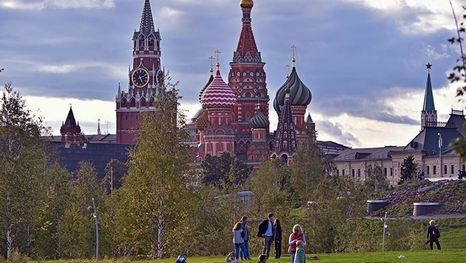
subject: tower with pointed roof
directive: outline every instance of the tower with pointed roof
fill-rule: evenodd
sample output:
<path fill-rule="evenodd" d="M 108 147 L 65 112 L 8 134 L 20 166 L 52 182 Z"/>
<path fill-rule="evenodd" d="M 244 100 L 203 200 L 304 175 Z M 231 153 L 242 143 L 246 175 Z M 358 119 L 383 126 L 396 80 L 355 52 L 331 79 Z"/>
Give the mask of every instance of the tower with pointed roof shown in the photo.
<path fill-rule="evenodd" d="M 268 92 L 266 85 L 266 74 L 264 70 L 265 63 L 262 61 L 261 54 L 258 50 L 255 40 L 251 24 L 251 14 L 254 4 L 252 0 L 241 0 L 240 5 L 242 12 L 242 27 L 240 36 L 236 50 L 233 55 L 233 59 L 230 65 L 230 69 L 228 81 L 231 88 L 235 91 L 237 98 L 237 103 L 234 108 L 235 114 L 235 121 L 234 126 L 237 136 L 237 146 L 236 153 L 241 157 L 245 157 L 247 150 L 247 145 L 251 143 L 252 133 L 249 121 L 256 114 L 256 106 L 258 103 L 261 112 L 268 118 L 268 103 L 269 99 Z M 266 128 L 268 134 L 269 127 Z"/>
<path fill-rule="evenodd" d="M 292 110 L 291 89 L 285 89 L 285 95 L 283 105 L 280 110 L 279 115 L 279 120 L 277 129 L 275 134 L 274 143 L 274 151 L 272 154 L 272 158 L 280 158 L 286 164 L 290 163 L 295 152 L 297 148 L 297 142 L 295 125 L 294 124 Z"/>
<path fill-rule="evenodd" d="M 83 141 L 83 137 L 79 123 L 76 121 L 71 105 L 65 121 L 62 125 L 60 129 L 61 138 L 61 142 L 64 143 L 69 146 L 80 146 Z"/>
<path fill-rule="evenodd" d="M 293 118 L 292 119 L 294 126 L 296 130 L 296 136 L 298 144 L 303 141 L 308 139 L 306 132 L 306 125 L 304 115 L 305 117 L 306 110 L 312 99 L 312 95 L 309 89 L 302 81 L 299 76 L 297 72 L 296 66 L 295 47 L 293 46 L 292 69 L 285 82 L 277 91 L 276 96 L 273 103 L 273 106 L 278 115 L 281 116 L 281 112 L 285 105 L 286 97 L 289 91 L 290 106 Z"/>
<path fill-rule="evenodd" d="M 142 117 L 141 112 L 155 112 L 154 102 L 157 92 L 163 80 L 163 73 L 161 69 L 161 55 L 160 40 L 161 42 L 160 32 L 155 27 L 151 7 L 150 0 L 145 0 L 144 6 L 139 27 L 139 31 L 135 31 L 133 35 L 133 61 L 128 73 L 129 78 L 128 91 L 123 91 L 119 85 L 116 97 L 116 121 L 117 143 L 126 144 L 134 144 L 136 139 L 136 133 L 139 127 Z"/>
<path fill-rule="evenodd" d="M 430 73 L 432 66 L 429 62 L 426 66 L 427 68 L 428 73 L 426 86 L 424 99 L 423 108 L 421 112 L 421 130 L 425 128 L 426 127 L 436 127 L 437 125 L 437 112 L 435 108 L 433 93 Z"/>

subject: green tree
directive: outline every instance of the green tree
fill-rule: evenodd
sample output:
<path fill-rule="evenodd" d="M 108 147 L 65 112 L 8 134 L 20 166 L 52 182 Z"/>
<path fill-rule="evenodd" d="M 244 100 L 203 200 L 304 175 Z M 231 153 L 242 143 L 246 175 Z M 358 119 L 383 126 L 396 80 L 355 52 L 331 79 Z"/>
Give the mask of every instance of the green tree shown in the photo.
<path fill-rule="evenodd" d="M 389 184 L 381 166 L 376 164 L 370 164 L 366 166 L 365 172 L 366 176 L 363 185 L 364 189 L 368 197 L 373 197 L 380 198 L 381 193 L 382 193 L 389 189 Z"/>
<path fill-rule="evenodd" d="M 48 159 L 45 142 L 41 137 L 41 132 L 46 132 L 41 119 L 36 117 L 26 108 L 25 103 L 19 92 L 15 91 L 10 83 L 5 85 L 1 100 L 0 117 L 0 165 L 3 169 L 0 169 L 0 229 L 3 252 L 8 258 L 14 247 L 21 253 L 31 255 L 33 251 L 36 219 L 39 213 L 40 203 L 45 196 L 47 169 L 53 160 Z"/>
<path fill-rule="evenodd" d="M 252 169 L 238 159 L 232 156 L 228 153 L 224 152 L 219 156 L 213 156 L 207 155 L 206 158 L 202 161 L 201 166 L 203 173 L 202 179 L 202 183 L 208 185 L 213 185 L 223 189 L 237 186 L 243 184 L 247 179 L 251 173 Z"/>
<path fill-rule="evenodd" d="M 123 180 L 126 175 L 128 171 L 128 168 L 126 164 L 116 159 L 113 159 L 106 165 L 105 170 L 105 175 L 102 181 L 101 182 L 102 187 L 104 188 L 106 193 L 109 193 L 114 190 L 120 188 L 123 182 Z"/>
<path fill-rule="evenodd" d="M 254 193 L 254 204 L 255 212 L 258 216 L 262 216 L 268 212 L 279 210 L 279 207 L 289 207 L 290 189 L 289 178 L 289 168 L 281 163 L 279 159 L 271 160 L 264 161 L 259 169 L 255 170 L 248 181 L 246 187 Z"/>
<path fill-rule="evenodd" d="M 417 165 L 415 162 L 414 156 L 411 155 L 403 159 L 403 163 L 401 165 L 401 172 L 400 181 L 401 183 L 407 181 L 413 180 L 415 178 L 417 171 Z"/>
<path fill-rule="evenodd" d="M 315 200 L 320 193 L 316 192 L 316 184 L 322 181 L 326 176 L 323 162 L 323 158 L 319 149 L 313 140 L 308 140 L 301 144 L 298 148 L 296 153 L 293 157 L 293 161 L 291 165 L 291 173 L 290 180 L 293 191 L 293 200 L 296 204 L 298 206 L 302 205 L 308 201 Z"/>
<path fill-rule="evenodd" d="M 94 256 L 95 248 L 95 226 L 93 217 L 89 208 L 92 204 L 92 199 L 95 199 L 98 215 L 101 211 L 101 204 L 105 204 L 104 195 L 97 180 L 97 174 L 93 166 L 88 162 L 81 162 L 77 171 L 73 185 L 69 194 L 69 204 L 58 227 L 59 229 L 58 238 L 61 256 L 67 258 L 89 258 Z"/>
<path fill-rule="evenodd" d="M 167 85 L 168 89 L 161 89 L 155 102 L 156 112 L 144 114 L 138 136 L 138 142 L 130 153 L 129 170 L 122 187 L 117 191 L 113 201 L 116 227 L 118 232 L 117 240 L 121 253 L 128 255 L 148 255 L 152 258 L 161 258 L 167 255 L 173 255 L 187 245 L 183 235 L 190 231 L 186 224 L 192 204 L 185 177 L 189 170 L 190 156 L 187 145 L 183 143 L 188 136 L 184 131 L 184 118 L 180 113 L 177 117 L 178 93 L 174 85 Z"/>

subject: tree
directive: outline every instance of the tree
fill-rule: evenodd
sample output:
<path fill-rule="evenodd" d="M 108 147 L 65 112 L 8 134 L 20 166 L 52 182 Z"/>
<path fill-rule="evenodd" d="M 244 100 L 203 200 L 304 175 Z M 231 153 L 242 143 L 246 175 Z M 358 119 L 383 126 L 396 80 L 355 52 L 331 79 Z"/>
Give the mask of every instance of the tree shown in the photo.
<path fill-rule="evenodd" d="M 404 183 L 403 182 L 412 180 L 415 178 L 417 171 L 417 165 L 415 162 L 414 156 L 411 155 L 411 156 L 406 157 L 401 165 L 401 170 L 400 183 Z"/>
<path fill-rule="evenodd" d="M 220 188 L 225 189 L 231 187 L 235 187 L 244 183 L 247 179 L 251 173 L 252 169 L 238 159 L 232 156 L 228 153 L 224 152 L 219 156 L 213 156 L 207 155 L 206 158 L 202 161 L 201 166 L 203 172 L 202 183 L 208 185 L 213 185 Z"/>
<path fill-rule="evenodd" d="M 376 164 L 371 164 L 366 167 L 365 173 L 367 175 L 364 181 L 364 188 L 369 198 L 370 195 L 371 196 L 380 197 L 381 192 L 385 191 L 389 188 L 389 184 L 381 166 Z"/>
<path fill-rule="evenodd" d="M 148 255 L 152 258 L 162 258 L 166 255 L 173 255 L 183 247 L 187 241 L 183 239 L 183 235 L 190 229 L 185 224 L 192 206 L 185 177 L 189 170 L 190 156 L 187 145 L 183 143 L 188 138 L 183 128 L 184 124 L 184 117 L 177 110 L 179 97 L 175 86 L 168 83 L 167 88 L 161 89 L 155 102 L 156 112 L 144 114 L 138 135 L 138 141 L 130 155 L 128 175 L 124 180 L 123 186 L 117 191 L 113 201 L 116 227 L 118 232 L 117 241 L 120 245 L 119 250 L 128 255 Z"/>
<path fill-rule="evenodd" d="M 269 160 L 262 162 L 261 167 L 253 172 L 246 185 L 246 188 L 250 190 L 254 193 L 254 205 L 255 211 L 258 216 L 262 216 L 268 212 L 273 211 L 278 211 L 280 207 L 286 207 L 290 206 L 288 201 L 290 193 L 290 183 L 289 168 L 281 163 L 279 159 L 275 159 L 273 160 Z"/>
<path fill-rule="evenodd" d="M 465 94 L 466 90 L 466 57 L 464 53 L 463 44 L 464 38 L 463 36 L 466 32 L 466 15 L 464 14 L 458 19 L 454 8 L 451 0 L 449 0 L 452 12 L 453 17 L 455 21 L 456 31 L 456 35 L 448 40 L 452 45 L 457 44 L 459 48 L 460 57 L 457 61 L 457 65 L 455 65 L 450 73 L 449 72 L 448 79 L 452 84 L 456 83 L 460 85 L 457 89 L 457 96 L 461 97 Z M 463 134 L 464 136 L 456 139 L 453 144 L 455 150 L 461 157 L 466 162 L 466 134 Z M 466 10 L 466 7 L 463 6 L 463 10 Z"/>
<path fill-rule="evenodd" d="M 26 108 L 25 103 L 19 92 L 15 91 L 10 83 L 6 83 L 1 100 L 0 117 L 0 168 L 0 200 L 0 230 L 2 241 L 5 245 L 3 251 L 8 259 L 13 248 L 18 249 L 20 253 L 25 253 L 29 255 L 33 252 L 34 228 L 41 201 L 45 197 L 47 169 L 54 161 L 49 159 L 46 152 L 46 142 L 40 137 L 41 133 L 46 131 L 41 119 L 36 117 Z"/>
<path fill-rule="evenodd" d="M 106 166 L 105 169 L 105 175 L 102 181 L 101 182 L 102 187 L 104 188 L 106 193 L 110 193 L 115 189 L 116 189 L 120 188 L 123 182 L 123 180 L 127 173 L 128 169 L 127 165 L 124 163 L 116 159 L 112 159 Z"/>
<path fill-rule="evenodd" d="M 92 204 L 92 199 L 95 199 L 98 213 L 101 209 L 100 206 L 105 202 L 103 192 L 97 180 L 97 173 L 92 165 L 88 162 L 81 162 L 77 171 L 75 180 L 69 194 L 69 204 L 63 215 L 63 218 L 59 224 L 59 231 L 58 238 L 61 256 L 67 258 L 89 258 L 94 256 L 95 238 L 94 220 L 89 208 Z"/>
<path fill-rule="evenodd" d="M 300 206 L 309 201 L 315 200 L 316 196 L 320 194 L 316 192 L 316 184 L 318 184 L 328 176 L 328 172 L 330 165 L 322 154 L 316 143 L 314 131 L 306 129 L 306 132 L 308 136 L 306 141 L 300 144 L 293 158 L 293 161 L 291 165 L 291 174 L 290 178 L 291 188 L 293 189 L 294 201 L 297 206 Z"/>

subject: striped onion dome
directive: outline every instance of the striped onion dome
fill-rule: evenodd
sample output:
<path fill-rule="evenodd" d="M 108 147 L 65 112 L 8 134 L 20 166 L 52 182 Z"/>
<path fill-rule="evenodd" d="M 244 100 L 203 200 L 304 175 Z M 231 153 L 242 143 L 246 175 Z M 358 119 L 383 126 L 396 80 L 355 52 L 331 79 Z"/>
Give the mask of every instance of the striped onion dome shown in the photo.
<path fill-rule="evenodd" d="M 273 104 L 275 111 L 280 112 L 281 107 L 283 107 L 285 100 L 286 90 L 290 88 L 290 100 L 292 106 L 306 106 L 310 104 L 312 97 L 311 91 L 307 87 L 301 80 L 298 75 L 295 67 L 293 67 L 292 71 L 286 81 L 278 91 L 277 91 L 275 99 Z"/>
<path fill-rule="evenodd" d="M 207 128 L 208 124 L 208 116 L 207 111 L 202 111 L 201 115 L 196 119 L 196 121 L 195 126 L 197 130 L 205 130 Z"/>
<path fill-rule="evenodd" d="M 249 120 L 249 125 L 250 123 L 251 128 L 256 129 L 264 129 L 268 127 L 270 123 L 267 117 L 259 110 L 258 110 L 254 116 Z"/>
<path fill-rule="evenodd" d="M 218 67 L 216 74 L 212 82 L 208 86 L 203 93 L 201 97 L 201 103 L 203 108 L 213 108 L 218 107 L 233 106 L 236 102 L 236 96 L 233 90 L 230 86 L 225 83 L 221 76 Z"/>
<path fill-rule="evenodd" d="M 206 89 L 212 82 L 214 78 L 213 74 L 213 70 L 211 68 L 211 72 L 210 77 L 208 81 L 205 86 L 201 89 L 199 96 L 199 101 L 200 103 L 203 94 Z"/>

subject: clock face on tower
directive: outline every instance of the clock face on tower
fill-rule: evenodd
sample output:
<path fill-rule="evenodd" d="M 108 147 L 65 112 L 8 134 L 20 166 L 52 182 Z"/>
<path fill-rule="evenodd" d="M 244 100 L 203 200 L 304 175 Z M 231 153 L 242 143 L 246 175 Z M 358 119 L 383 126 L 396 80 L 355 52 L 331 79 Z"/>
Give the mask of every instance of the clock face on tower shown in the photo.
<path fill-rule="evenodd" d="M 135 86 L 140 88 L 148 84 L 149 80 L 149 75 L 148 71 L 142 68 L 139 68 L 134 71 L 133 72 L 131 77 L 132 81 Z"/>

